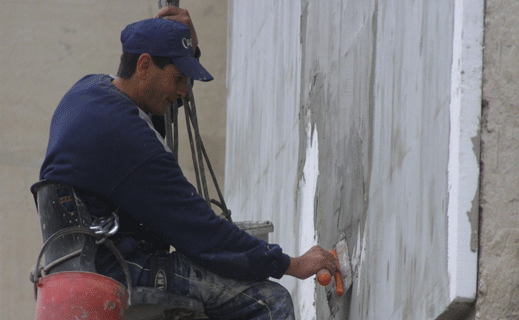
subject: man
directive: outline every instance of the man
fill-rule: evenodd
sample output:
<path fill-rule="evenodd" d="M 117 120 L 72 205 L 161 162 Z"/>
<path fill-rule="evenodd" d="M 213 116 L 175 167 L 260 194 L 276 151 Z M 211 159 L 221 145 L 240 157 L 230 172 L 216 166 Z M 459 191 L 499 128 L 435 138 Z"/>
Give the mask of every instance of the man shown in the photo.
<path fill-rule="evenodd" d="M 183 175 L 173 155 L 152 125 L 150 115 L 162 116 L 173 101 L 186 95 L 187 80 L 211 81 L 212 77 L 198 61 L 200 53 L 194 28 L 187 11 L 172 6 L 159 11 L 157 17 L 130 24 L 121 33 L 123 52 L 117 78 L 104 75 L 88 75 L 76 83 L 65 95 L 56 110 L 52 120 L 46 157 L 41 169 L 40 178 L 72 185 L 93 216 L 104 217 L 116 211 L 120 218 L 120 230 L 111 238 L 128 262 L 134 285 L 155 286 L 155 276 L 158 269 L 166 270 L 166 289 L 199 300 L 204 304 L 205 314 L 214 319 L 294 319 L 293 306 L 289 293 L 279 284 L 266 280 L 270 277 L 281 278 L 284 274 L 304 279 L 325 268 L 335 273 L 337 263 L 332 255 L 318 246 L 312 248 L 301 257 L 292 258 L 282 252 L 278 245 L 267 243 L 250 236 L 225 220 L 218 218 Z M 100 249 L 97 256 L 97 271 L 124 283 L 120 268 L 107 252 Z M 170 245 L 177 250 L 173 253 L 167 253 Z"/>

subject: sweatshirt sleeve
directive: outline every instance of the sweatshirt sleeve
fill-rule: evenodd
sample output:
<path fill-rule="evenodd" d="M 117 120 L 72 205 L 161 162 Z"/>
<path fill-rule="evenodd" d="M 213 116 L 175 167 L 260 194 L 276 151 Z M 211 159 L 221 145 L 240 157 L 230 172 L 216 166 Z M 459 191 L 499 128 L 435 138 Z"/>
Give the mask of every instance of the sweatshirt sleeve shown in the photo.
<path fill-rule="evenodd" d="M 125 211 L 174 247 L 179 252 L 189 257 L 202 266 L 222 276 L 243 280 L 258 280 L 270 277 L 281 278 L 289 267 L 290 259 L 277 244 L 270 244 L 251 236 L 226 220 L 220 218 L 214 213 L 192 185 L 187 181 L 172 154 L 167 151 L 154 156 L 146 161 L 129 174 L 113 191 L 110 198 Z"/>

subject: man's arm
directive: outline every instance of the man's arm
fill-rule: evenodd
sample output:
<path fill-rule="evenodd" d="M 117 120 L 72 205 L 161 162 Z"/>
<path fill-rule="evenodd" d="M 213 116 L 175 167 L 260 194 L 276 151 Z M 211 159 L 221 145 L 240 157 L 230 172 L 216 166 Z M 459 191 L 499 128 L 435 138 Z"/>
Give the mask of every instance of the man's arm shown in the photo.
<path fill-rule="evenodd" d="M 314 246 L 301 257 L 291 258 L 289 267 L 285 274 L 293 276 L 300 279 L 305 279 L 315 274 L 322 269 L 327 269 L 334 274 L 337 268 L 336 258 L 332 254 L 318 246 Z M 169 6 L 160 10 L 155 17 L 156 18 L 160 17 L 177 21 L 182 23 L 189 27 L 193 41 L 193 49 L 196 51 L 198 44 L 196 32 L 188 11 L 184 9 L 173 6 Z"/>
<path fill-rule="evenodd" d="M 278 245 L 267 243 L 251 236 L 226 220 L 220 218 L 214 213 L 192 185 L 186 180 L 174 158 L 170 152 L 163 152 L 150 158 L 134 169 L 116 186 L 108 197 L 113 202 L 124 212 L 130 215 L 156 235 L 176 248 L 177 252 L 184 254 L 200 265 L 222 276 L 243 280 L 257 280 L 269 277 L 281 278 L 290 265 L 290 257 L 284 253 Z M 147 142 L 138 138 L 146 135 L 141 133 L 131 140 L 149 150 L 155 145 L 150 138 Z"/>

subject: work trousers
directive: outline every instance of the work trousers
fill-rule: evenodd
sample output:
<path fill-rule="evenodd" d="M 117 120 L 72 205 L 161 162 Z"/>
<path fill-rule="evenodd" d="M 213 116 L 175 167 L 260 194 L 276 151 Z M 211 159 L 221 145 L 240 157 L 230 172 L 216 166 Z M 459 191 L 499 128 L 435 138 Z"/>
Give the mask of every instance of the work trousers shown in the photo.
<path fill-rule="evenodd" d="M 275 282 L 267 280 L 255 281 L 243 281 L 222 277 L 200 266 L 182 254 L 175 252 L 158 257 L 166 261 L 162 265 L 167 266 L 168 290 L 181 295 L 196 299 L 202 302 L 204 306 L 204 313 L 211 319 L 244 319 L 270 320 L 295 319 L 292 299 L 289 292 L 282 286 Z M 152 255 L 146 258 L 138 253 L 133 256 L 125 254 L 132 277 L 132 285 L 137 286 L 153 286 L 154 259 Z M 119 268 L 110 268 L 106 275 L 113 277 L 119 281 L 124 282 L 124 277 Z"/>

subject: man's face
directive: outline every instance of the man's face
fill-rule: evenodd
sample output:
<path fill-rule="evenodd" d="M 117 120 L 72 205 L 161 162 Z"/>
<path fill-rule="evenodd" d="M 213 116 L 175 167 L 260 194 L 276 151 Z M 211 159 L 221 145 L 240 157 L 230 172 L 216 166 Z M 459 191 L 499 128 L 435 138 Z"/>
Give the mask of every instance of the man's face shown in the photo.
<path fill-rule="evenodd" d="M 185 97 L 187 93 L 187 78 L 172 64 L 168 65 L 162 70 L 152 63 L 150 67 L 148 76 L 142 88 L 141 94 L 143 110 L 159 116 L 164 115 L 167 107 L 171 105 L 176 99 Z"/>

